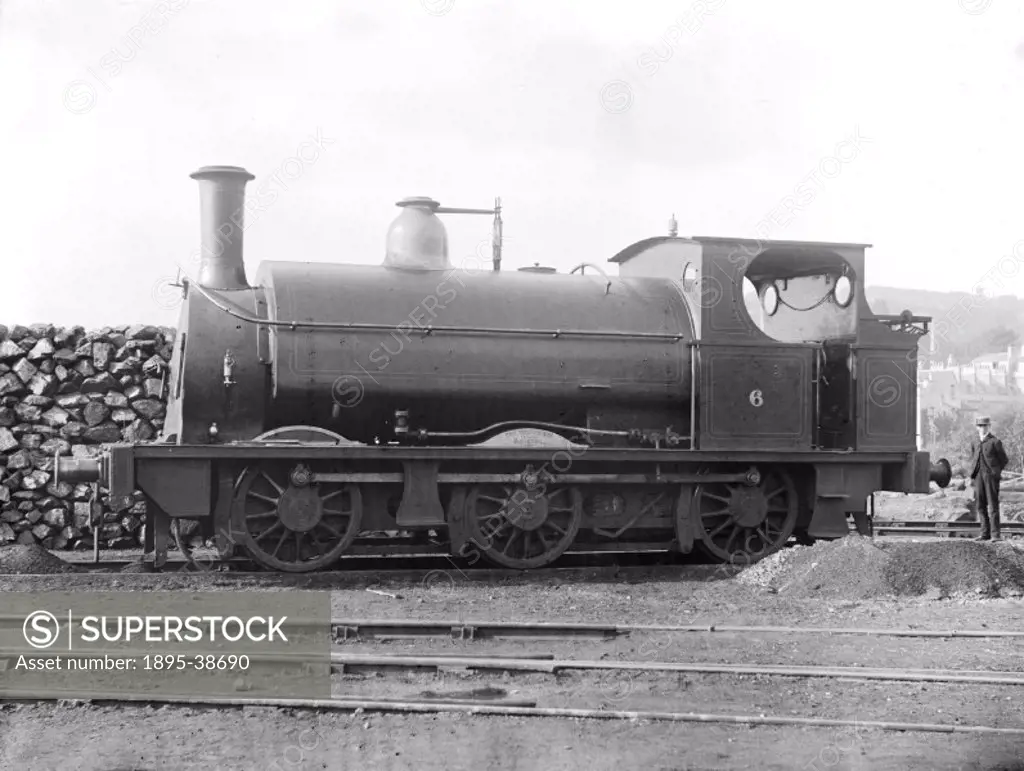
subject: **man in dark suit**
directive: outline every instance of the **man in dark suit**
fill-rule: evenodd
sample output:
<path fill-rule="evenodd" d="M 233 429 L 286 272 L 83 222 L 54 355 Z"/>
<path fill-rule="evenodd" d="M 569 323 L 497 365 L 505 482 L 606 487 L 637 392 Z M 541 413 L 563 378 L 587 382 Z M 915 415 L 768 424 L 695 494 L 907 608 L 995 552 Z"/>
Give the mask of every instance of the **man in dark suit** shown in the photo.
<path fill-rule="evenodd" d="M 975 490 L 975 498 L 982 531 L 980 536 L 974 540 L 1001 540 L 999 513 L 999 488 L 1002 471 L 1009 462 L 1001 441 L 990 432 L 991 420 L 987 417 L 979 417 L 976 422 L 979 437 L 971 443 L 971 477 Z"/>

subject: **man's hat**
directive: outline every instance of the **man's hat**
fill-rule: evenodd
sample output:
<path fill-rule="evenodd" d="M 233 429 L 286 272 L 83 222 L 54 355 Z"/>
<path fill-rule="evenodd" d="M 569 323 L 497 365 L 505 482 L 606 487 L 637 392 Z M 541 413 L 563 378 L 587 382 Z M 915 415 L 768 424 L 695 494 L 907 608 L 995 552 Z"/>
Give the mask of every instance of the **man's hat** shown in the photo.
<path fill-rule="evenodd" d="M 989 417 L 985 416 L 981 416 L 976 421 L 976 426 L 987 426 L 991 425 L 991 421 Z"/>

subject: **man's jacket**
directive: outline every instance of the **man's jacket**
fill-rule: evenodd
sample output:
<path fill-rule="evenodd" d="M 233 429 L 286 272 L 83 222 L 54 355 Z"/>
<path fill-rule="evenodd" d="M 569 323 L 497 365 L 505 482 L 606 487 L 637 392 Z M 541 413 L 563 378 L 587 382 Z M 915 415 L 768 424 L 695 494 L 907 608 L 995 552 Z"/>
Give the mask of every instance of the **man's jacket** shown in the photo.
<path fill-rule="evenodd" d="M 1008 459 L 1001 441 L 990 433 L 982 440 L 973 440 L 971 446 L 971 478 L 974 479 L 981 472 L 999 477 L 1002 471 L 1008 464 Z"/>

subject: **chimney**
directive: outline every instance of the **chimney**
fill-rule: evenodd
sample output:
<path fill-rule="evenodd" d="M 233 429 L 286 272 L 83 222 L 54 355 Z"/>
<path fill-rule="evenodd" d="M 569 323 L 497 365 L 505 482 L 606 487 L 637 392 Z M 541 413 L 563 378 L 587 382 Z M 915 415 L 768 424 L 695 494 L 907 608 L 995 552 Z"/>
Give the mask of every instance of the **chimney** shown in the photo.
<path fill-rule="evenodd" d="M 236 290 L 248 288 L 243 259 L 243 248 L 245 185 L 255 177 L 243 168 L 228 166 L 206 166 L 189 175 L 198 182 L 200 186 L 201 220 L 200 224 L 201 236 L 200 265 L 198 283 L 201 287 L 218 290 Z"/>

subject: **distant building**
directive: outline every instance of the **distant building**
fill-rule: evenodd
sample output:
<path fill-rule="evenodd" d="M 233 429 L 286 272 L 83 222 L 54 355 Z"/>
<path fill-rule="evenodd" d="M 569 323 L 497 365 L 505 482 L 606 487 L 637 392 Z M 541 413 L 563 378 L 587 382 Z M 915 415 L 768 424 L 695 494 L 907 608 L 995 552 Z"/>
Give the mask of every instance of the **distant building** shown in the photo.
<path fill-rule="evenodd" d="M 926 369 L 920 370 L 919 407 L 922 413 L 922 425 L 928 425 L 929 418 L 943 413 L 964 412 L 968 414 L 993 412 L 1006 405 L 1024 402 L 1024 367 L 1021 362 L 1024 349 L 1018 346 L 1009 346 L 1006 352 L 985 354 L 964 365 L 954 365 L 951 357 L 946 363 L 934 362 Z"/>

